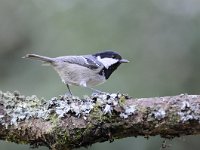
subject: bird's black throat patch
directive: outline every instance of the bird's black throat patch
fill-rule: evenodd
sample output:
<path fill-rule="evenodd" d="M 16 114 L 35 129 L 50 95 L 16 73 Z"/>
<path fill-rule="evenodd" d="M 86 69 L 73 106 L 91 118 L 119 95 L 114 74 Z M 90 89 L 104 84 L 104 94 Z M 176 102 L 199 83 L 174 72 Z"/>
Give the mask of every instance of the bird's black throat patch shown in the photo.
<path fill-rule="evenodd" d="M 99 73 L 100 75 L 104 75 L 107 80 L 113 72 L 118 68 L 121 63 L 119 62 L 118 62 L 114 64 L 109 67 L 108 69 L 104 67 Z"/>

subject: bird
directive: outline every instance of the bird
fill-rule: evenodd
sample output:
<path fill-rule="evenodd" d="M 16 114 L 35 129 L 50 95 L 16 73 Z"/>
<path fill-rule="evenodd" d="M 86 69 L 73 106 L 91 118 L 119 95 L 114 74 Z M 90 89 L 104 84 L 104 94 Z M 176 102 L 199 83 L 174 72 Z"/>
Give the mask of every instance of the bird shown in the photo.
<path fill-rule="evenodd" d="M 70 88 L 71 85 L 85 87 L 97 92 L 102 92 L 91 87 L 104 83 L 119 66 L 123 63 L 127 63 L 130 62 L 126 59 L 123 59 L 119 53 L 114 51 L 109 50 L 105 50 L 105 51 L 98 52 L 93 54 L 83 55 L 74 55 L 62 56 L 51 58 L 52 57 L 43 56 L 35 54 L 27 54 L 23 57 L 21 58 L 26 58 L 36 60 L 43 62 L 43 64 L 52 66 L 59 75 L 62 81 L 67 87 L 70 95 L 72 95 Z"/>

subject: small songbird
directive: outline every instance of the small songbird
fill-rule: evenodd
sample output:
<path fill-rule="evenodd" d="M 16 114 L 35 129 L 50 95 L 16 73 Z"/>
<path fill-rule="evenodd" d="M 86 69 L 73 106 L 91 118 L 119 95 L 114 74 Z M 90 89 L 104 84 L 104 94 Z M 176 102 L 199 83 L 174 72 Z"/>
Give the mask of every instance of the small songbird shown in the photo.
<path fill-rule="evenodd" d="M 70 94 L 72 95 L 72 93 L 69 87 L 69 85 L 73 85 L 85 87 L 89 88 L 93 90 L 98 91 L 98 90 L 92 88 L 92 86 L 96 86 L 96 85 L 104 83 L 110 76 L 118 67 L 121 63 L 125 63 L 130 62 L 127 60 L 122 58 L 119 53 L 112 51 L 105 51 L 97 53 L 88 55 L 70 56 L 63 56 L 52 58 L 44 56 L 42 56 L 34 54 L 28 54 L 22 58 L 28 58 L 41 61 L 45 64 L 51 65 L 57 72 L 59 75 L 63 83 L 66 84 Z"/>

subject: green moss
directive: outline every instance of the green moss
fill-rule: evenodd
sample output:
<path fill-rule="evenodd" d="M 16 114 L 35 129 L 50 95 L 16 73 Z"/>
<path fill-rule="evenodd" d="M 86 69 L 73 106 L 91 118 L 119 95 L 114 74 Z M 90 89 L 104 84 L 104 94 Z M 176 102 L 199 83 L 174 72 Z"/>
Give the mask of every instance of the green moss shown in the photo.
<path fill-rule="evenodd" d="M 59 120 L 59 119 L 56 113 L 55 113 L 51 115 L 49 115 L 50 122 L 54 125 L 52 126 L 56 126 L 58 124 Z"/>
<path fill-rule="evenodd" d="M 56 114 L 51 114 L 53 115 L 49 115 L 49 120 L 52 124 L 52 127 L 47 129 L 46 132 L 49 133 L 50 133 L 55 130 L 55 127 L 57 127 L 59 123 L 59 119 Z"/>
<path fill-rule="evenodd" d="M 99 104 L 95 104 L 93 109 L 90 114 L 91 118 L 94 119 L 99 120 L 97 121 L 102 121 L 103 112 L 102 112 Z"/>
<path fill-rule="evenodd" d="M 178 115 L 179 114 L 175 115 L 176 113 L 172 113 L 168 115 L 169 119 L 168 123 L 170 124 L 168 125 L 173 125 L 178 123 L 176 122 L 180 122 L 180 116 Z"/>
<path fill-rule="evenodd" d="M 119 99 L 119 105 L 122 107 L 125 105 L 126 99 L 124 95 L 122 95 Z"/>
<path fill-rule="evenodd" d="M 65 144 L 69 144 L 69 136 L 68 132 L 59 132 L 58 136 L 57 137 L 57 141 L 56 139 L 57 143 L 57 144 L 61 145 Z"/>
<path fill-rule="evenodd" d="M 16 135 L 19 133 L 15 132 L 11 132 L 7 135 L 6 140 L 7 141 L 14 142 L 20 144 L 28 144 L 29 143 L 27 139 L 22 139 L 22 136 L 20 135 Z"/>
<path fill-rule="evenodd" d="M 67 148 L 70 143 L 69 142 L 70 136 L 68 132 L 69 131 L 65 129 L 61 129 L 59 126 L 55 126 L 52 131 L 54 132 L 50 134 L 55 136 L 51 137 L 50 136 L 50 140 L 53 140 L 50 142 L 48 142 L 53 144 L 49 146 L 58 147 L 61 145 L 66 147 Z"/>
<path fill-rule="evenodd" d="M 85 129 L 76 129 L 74 133 L 74 139 L 72 140 L 77 141 L 81 140 L 84 134 Z"/>

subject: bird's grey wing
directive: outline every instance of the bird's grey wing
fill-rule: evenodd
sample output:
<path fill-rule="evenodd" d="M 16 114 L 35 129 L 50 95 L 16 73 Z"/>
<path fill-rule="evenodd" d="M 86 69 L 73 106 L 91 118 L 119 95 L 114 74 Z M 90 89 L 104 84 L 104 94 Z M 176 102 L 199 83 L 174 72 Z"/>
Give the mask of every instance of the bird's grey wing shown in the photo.
<path fill-rule="evenodd" d="M 102 63 L 97 60 L 96 60 L 94 56 L 86 55 L 82 55 L 84 56 L 70 56 L 58 57 L 59 59 L 65 62 L 66 62 L 79 65 L 85 67 L 92 69 L 97 69 L 102 67 L 103 65 Z"/>

